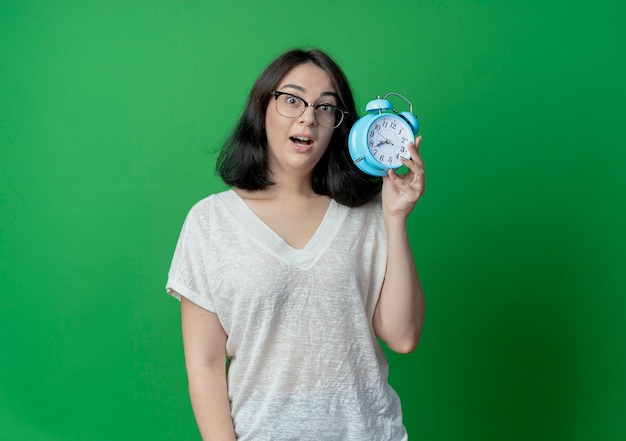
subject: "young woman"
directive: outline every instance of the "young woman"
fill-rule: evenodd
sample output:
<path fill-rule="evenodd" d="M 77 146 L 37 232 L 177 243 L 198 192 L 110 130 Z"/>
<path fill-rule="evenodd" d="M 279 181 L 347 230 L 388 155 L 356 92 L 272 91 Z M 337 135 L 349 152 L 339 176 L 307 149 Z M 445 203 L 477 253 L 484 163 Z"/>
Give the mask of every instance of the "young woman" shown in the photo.
<path fill-rule="evenodd" d="M 218 171 L 231 189 L 208 197 L 195 204 L 187 216 L 174 254 L 167 285 L 168 293 L 181 300 L 183 344 L 192 406 L 203 440 L 372 440 L 399 441 L 407 439 L 398 396 L 388 383 L 388 367 L 378 337 L 396 352 L 409 353 L 418 345 L 424 316 L 424 299 L 407 237 L 406 220 L 424 191 L 424 168 L 419 153 L 419 137 L 409 146 L 412 159 L 403 161 L 408 173 L 400 175 L 392 171 L 380 180 L 368 177 L 351 164 L 347 144 L 349 130 L 358 117 L 351 90 L 343 72 L 329 56 L 318 50 L 292 50 L 275 59 L 255 82 L 242 117 L 218 159 Z"/>

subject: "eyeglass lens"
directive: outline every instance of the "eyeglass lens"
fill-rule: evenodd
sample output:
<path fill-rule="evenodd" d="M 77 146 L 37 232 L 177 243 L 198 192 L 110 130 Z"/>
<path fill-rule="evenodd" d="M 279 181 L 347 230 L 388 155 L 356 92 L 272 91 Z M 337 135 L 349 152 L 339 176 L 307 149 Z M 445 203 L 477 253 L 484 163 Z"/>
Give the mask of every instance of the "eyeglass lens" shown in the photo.
<path fill-rule="evenodd" d="M 288 94 L 281 94 L 276 96 L 276 107 L 279 114 L 286 117 L 292 118 L 299 117 L 306 109 L 307 105 L 304 100 L 296 96 Z M 316 120 L 321 125 L 328 128 L 334 128 L 340 125 L 343 118 L 343 112 L 335 106 L 322 104 L 317 104 L 312 107 L 314 107 Z"/>

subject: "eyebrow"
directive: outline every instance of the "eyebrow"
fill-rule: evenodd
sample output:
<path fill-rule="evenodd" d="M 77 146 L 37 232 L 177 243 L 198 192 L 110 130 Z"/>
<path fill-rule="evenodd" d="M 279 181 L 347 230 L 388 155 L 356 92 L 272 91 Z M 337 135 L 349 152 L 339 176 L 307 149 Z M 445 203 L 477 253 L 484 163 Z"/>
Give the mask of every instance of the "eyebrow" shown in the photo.
<path fill-rule="evenodd" d="M 306 93 L 306 89 L 301 86 L 293 84 L 287 84 L 283 86 L 282 85 L 281 89 L 290 88 L 294 89 L 303 93 Z M 320 94 L 320 97 L 328 96 L 332 96 L 338 99 L 339 99 L 339 97 L 337 93 L 329 91 L 325 91 Z"/>

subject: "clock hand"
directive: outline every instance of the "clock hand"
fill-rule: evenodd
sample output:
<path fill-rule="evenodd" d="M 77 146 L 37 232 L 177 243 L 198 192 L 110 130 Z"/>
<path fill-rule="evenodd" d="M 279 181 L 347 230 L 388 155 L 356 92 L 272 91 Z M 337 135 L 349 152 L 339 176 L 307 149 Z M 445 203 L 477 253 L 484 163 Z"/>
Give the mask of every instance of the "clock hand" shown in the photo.
<path fill-rule="evenodd" d="M 392 146 L 394 146 L 394 144 L 391 139 L 387 138 L 385 142 L 387 143 L 385 144 L 388 144 Z"/>
<path fill-rule="evenodd" d="M 385 144 L 389 144 L 393 145 L 393 143 L 382 134 L 379 132 L 377 132 L 378 135 L 384 139 L 384 141 L 380 141 L 377 145 L 376 147 L 378 147 L 381 145 Z"/>

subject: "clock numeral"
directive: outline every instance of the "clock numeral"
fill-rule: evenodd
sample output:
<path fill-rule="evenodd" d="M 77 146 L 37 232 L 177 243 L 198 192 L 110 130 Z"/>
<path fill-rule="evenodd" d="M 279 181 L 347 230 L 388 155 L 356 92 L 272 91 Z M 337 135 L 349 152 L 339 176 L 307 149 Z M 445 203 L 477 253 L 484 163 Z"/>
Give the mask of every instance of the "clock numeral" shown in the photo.
<path fill-rule="evenodd" d="M 390 124 L 391 128 L 394 129 L 397 127 L 397 123 L 393 121 Z"/>

